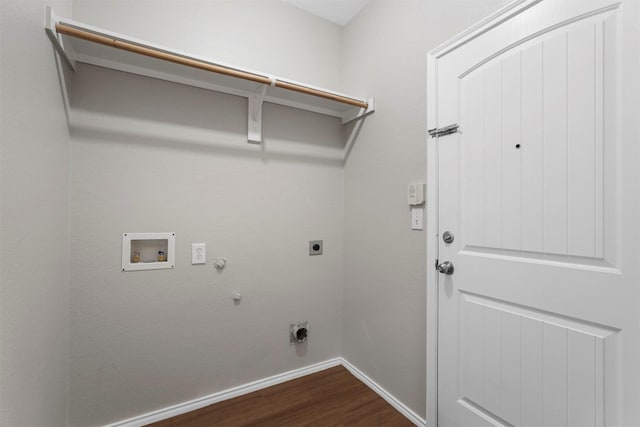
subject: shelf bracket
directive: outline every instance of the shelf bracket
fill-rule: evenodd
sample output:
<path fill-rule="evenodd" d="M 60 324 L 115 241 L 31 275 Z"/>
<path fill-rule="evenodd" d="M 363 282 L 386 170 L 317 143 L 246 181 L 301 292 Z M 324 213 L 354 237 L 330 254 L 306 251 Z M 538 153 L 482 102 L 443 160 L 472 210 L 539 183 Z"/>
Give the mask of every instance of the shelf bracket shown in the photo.
<path fill-rule="evenodd" d="M 52 43 L 54 48 L 59 55 L 70 67 L 74 71 L 76 71 L 76 64 L 75 60 L 70 57 L 67 53 L 67 51 L 63 43 L 56 30 L 56 26 L 57 18 L 51 7 L 47 5 L 45 15 L 45 31 Z"/>
<path fill-rule="evenodd" d="M 375 112 L 375 105 L 374 98 L 372 97 L 367 100 L 368 108 L 353 108 L 346 112 L 342 116 L 342 123 L 343 125 L 355 120 L 363 118 Z"/>
<path fill-rule="evenodd" d="M 253 143 L 260 144 L 262 140 L 262 109 L 263 103 L 268 85 L 262 85 L 259 89 L 254 92 L 249 94 L 248 99 L 248 142 Z"/>

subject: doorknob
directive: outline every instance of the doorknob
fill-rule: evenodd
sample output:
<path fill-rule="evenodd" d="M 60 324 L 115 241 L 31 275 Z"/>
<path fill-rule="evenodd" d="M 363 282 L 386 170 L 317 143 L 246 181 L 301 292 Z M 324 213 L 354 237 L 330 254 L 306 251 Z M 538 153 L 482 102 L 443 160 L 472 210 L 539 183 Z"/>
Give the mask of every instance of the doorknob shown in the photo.
<path fill-rule="evenodd" d="M 454 268 L 453 264 L 449 261 L 445 261 L 439 264 L 438 263 L 437 269 L 439 272 L 444 274 L 449 275 L 453 274 L 454 270 Z"/>

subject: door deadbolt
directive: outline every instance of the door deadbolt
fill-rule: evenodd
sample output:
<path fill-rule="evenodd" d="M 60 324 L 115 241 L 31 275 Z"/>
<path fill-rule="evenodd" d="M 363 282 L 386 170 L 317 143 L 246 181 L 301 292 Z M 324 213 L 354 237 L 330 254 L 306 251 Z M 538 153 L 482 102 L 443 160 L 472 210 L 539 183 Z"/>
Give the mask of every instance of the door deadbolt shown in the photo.
<path fill-rule="evenodd" d="M 446 261 L 439 264 L 438 263 L 437 269 L 440 273 L 444 274 L 449 275 L 453 274 L 454 270 L 454 266 L 453 265 L 450 261 Z"/>
<path fill-rule="evenodd" d="M 442 236 L 444 242 L 448 244 L 452 243 L 454 240 L 454 234 L 449 231 L 445 231 Z"/>

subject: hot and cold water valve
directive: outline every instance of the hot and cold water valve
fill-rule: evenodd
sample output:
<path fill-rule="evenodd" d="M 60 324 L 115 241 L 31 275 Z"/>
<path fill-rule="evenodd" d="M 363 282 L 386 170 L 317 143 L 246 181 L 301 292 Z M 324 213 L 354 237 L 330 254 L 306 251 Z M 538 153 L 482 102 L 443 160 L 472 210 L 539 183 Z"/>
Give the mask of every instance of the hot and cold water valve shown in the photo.
<path fill-rule="evenodd" d="M 290 343 L 293 344 L 302 343 L 306 341 L 308 336 L 308 321 L 304 321 L 302 322 L 298 322 L 290 324 Z"/>

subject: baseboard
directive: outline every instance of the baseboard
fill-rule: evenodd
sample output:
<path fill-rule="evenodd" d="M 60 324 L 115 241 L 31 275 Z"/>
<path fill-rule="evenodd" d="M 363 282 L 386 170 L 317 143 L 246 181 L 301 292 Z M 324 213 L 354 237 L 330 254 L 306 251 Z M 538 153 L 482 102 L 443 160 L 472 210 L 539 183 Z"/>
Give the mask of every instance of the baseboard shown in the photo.
<path fill-rule="evenodd" d="M 357 378 L 370 388 L 408 419 L 419 427 L 426 427 L 426 421 L 414 412 L 345 359 L 340 356 L 329 360 L 262 379 L 196 399 L 107 425 L 103 427 L 141 427 L 154 422 L 160 421 L 189 412 L 226 400 L 240 396 L 298 378 L 337 366 L 342 365 Z"/>
<path fill-rule="evenodd" d="M 256 391 L 327 369 L 337 366 L 342 364 L 342 358 L 338 357 L 322 362 L 269 377 L 225 390 L 206 396 L 162 409 L 138 416 L 117 422 L 104 426 L 105 427 L 139 427 L 189 412 L 226 400 Z"/>
<path fill-rule="evenodd" d="M 409 420 L 419 427 L 426 427 L 426 421 L 383 388 L 344 358 L 339 358 L 343 366 L 357 378 L 375 392 L 397 410 Z"/>

